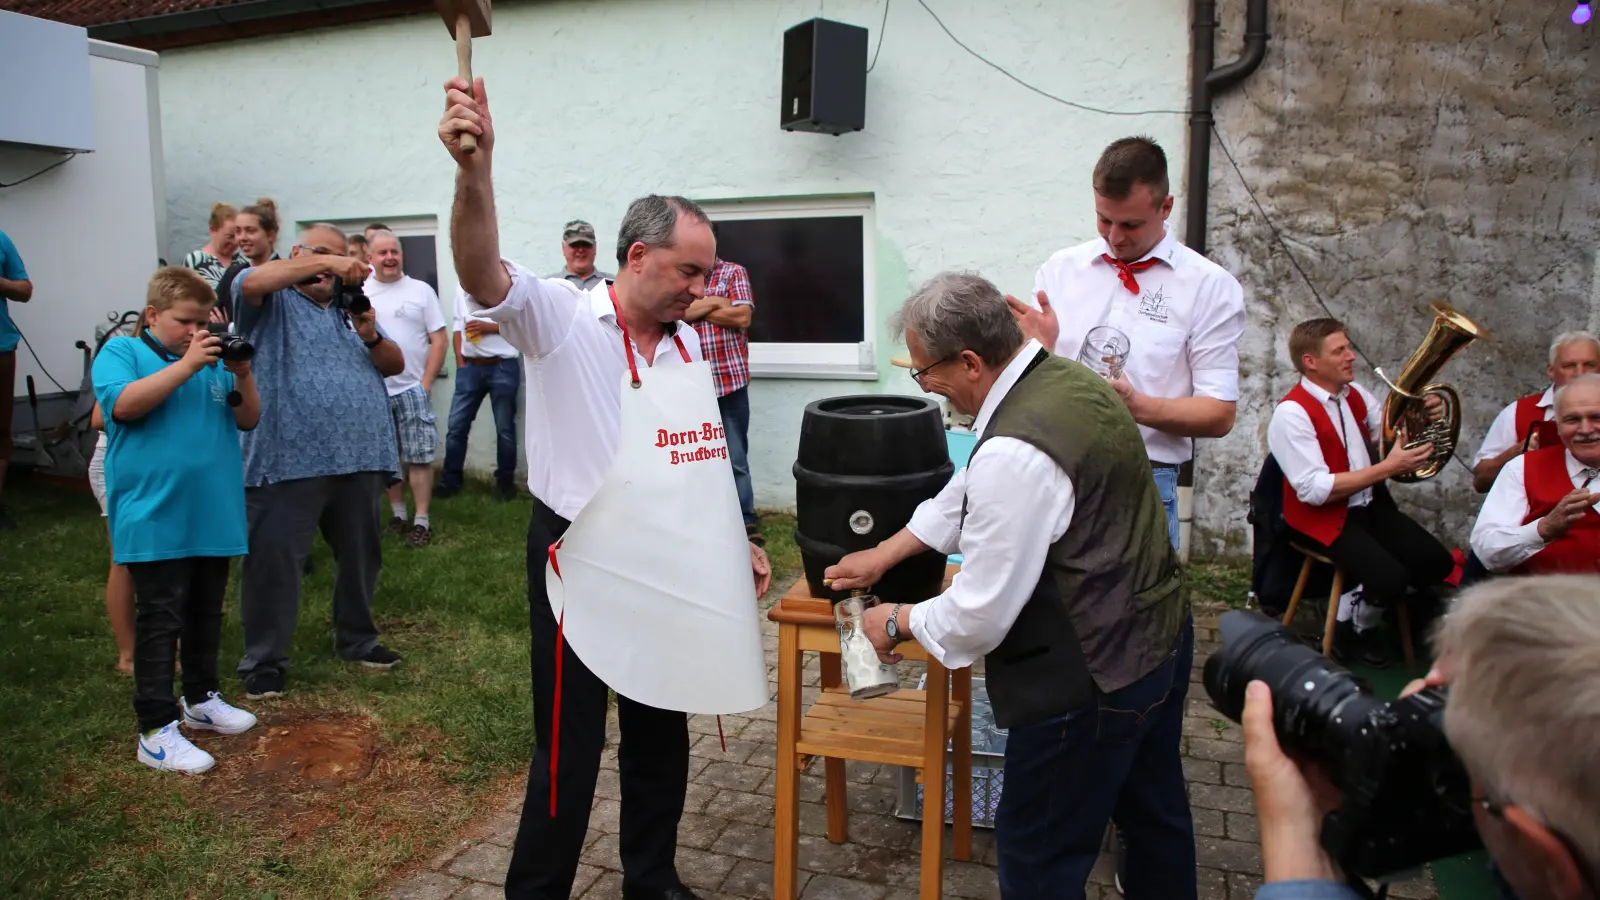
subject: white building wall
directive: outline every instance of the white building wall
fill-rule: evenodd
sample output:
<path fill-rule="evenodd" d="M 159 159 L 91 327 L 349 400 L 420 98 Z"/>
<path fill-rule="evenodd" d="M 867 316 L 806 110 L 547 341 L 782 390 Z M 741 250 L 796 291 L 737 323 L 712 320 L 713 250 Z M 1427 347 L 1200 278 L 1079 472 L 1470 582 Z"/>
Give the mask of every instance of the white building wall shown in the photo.
<path fill-rule="evenodd" d="M 680 193 L 703 200 L 869 193 L 875 200 L 876 305 L 883 320 L 921 280 L 945 268 L 975 268 L 1012 293 L 1027 294 L 1036 267 L 1054 250 L 1095 236 L 1089 173 L 1102 147 L 1119 136 L 1150 133 L 1168 150 L 1175 191 L 1183 186 L 1183 115 L 1108 116 L 1077 110 L 1032 93 L 959 49 L 917 3 L 891 6 L 879 59 L 869 76 L 866 131 L 840 137 L 782 132 L 777 123 L 783 30 L 819 14 L 820 3 L 773 0 L 617 0 L 610 2 L 511 2 L 495 6 L 493 35 L 474 42 L 474 72 L 485 79 L 498 134 L 496 180 L 503 253 L 539 271 L 560 269 L 559 233 L 568 218 L 586 217 L 600 233 L 602 268 L 628 200 L 648 192 Z M 286 221 L 434 216 L 446 227 L 454 168 L 435 136 L 444 80 L 455 72 L 453 44 L 435 15 L 164 52 L 161 84 L 172 250 L 175 255 L 204 242 L 206 210 L 217 199 L 243 204 L 262 194 L 276 199 Z M 1067 99 L 1115 110 L 1183 110 L 1187 99 L 1188 0 L 987 0 L 982 4 L 937 1 L 930 4 L 963 42 L 1035 86 Z M 751 462 L 760 507 L 793 505 L 792 465 L 804 403 L 818 398 L 865 391 L 916 393 L 916 386 L 888 358 L 899 350 L 879 330 L 876 381 L 757 379 L 752 391 Z M 882 0 L 831 0 L 825 15 L 870 28 L 869 48 L 878 46 Z M 474 430 L 472 466 L 492 469 L 493 428 L 486 404 Z M 447 239 L 440 241 L 441 287 L 450 283 Z M 1182 222 L 1182 196 L 1171 222 Z"/>

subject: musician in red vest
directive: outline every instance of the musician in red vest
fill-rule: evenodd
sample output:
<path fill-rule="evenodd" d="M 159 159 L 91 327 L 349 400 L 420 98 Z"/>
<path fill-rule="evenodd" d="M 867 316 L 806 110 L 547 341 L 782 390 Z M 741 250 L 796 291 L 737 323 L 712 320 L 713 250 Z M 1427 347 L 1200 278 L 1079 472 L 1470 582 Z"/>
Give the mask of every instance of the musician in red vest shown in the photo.
<path fill-rule="evenodd" d="M 1480 493 L 1487 493 L 1506 464 L 1525 451 L 1554 446 L 1558 441 L 1554 420 L 1554 393 L 1574 379 L 1584 374 L 1600 372 L 1600 339 L 1585 331 L 1568 331 L 1557 336 L 1550 345 L 1547 373 L 1551 383 L 1547 389 L 1521 398 L 1505 407 L 1495 418 L 1473 463 L 1474 487 Z"/>
<path fill-rule="evenodd" d="M 1381 401 L 1353 381 L 1355 353 L 1342 323 L 1327 317 L 1301 322 L 1291 333 L 1288 349 L 1302 378 L 1275 409 L 1268 430 L 1268 448 L 1285 475 L 1283 516 L 1295 541 L 1323 553 L 1344 571 L 1348 585 L 1362 584 L 1362 600 L 1385 610 L 1405 601 L 1411 588 L 1431 607 L 1433 591 L 1451 572 L 1455 563 L 1441 542 L 1397 508 L 1385 485 L 1388 479 L 1414 470 L 1430 458 L 1432 444 L 1406 449 L 1399 439 L 1387 457 L 1374 463 L 1371 445 L 1381 425 Z M 1333 652 L 1341 658 L 1357 657 L 1372 665 L 1384 664 L 1381 646 L 1366 633 L 1358 634 L 1352 621 L 1338 622 Z M 1413 618 L 1423 618 L 1431 610 L 1425 607 Z"/>
<path fill-rule="evenodd" d="M 1471 536 L 1472 549 L 1490 571 L 1517 574 L 1600 574 L 1600 374 L 1585 374 L 1577 377 L 1555 392 L 1555 420 L 1559 442 L 1518 456 L 1505 465 L 1485 501 Z"/>

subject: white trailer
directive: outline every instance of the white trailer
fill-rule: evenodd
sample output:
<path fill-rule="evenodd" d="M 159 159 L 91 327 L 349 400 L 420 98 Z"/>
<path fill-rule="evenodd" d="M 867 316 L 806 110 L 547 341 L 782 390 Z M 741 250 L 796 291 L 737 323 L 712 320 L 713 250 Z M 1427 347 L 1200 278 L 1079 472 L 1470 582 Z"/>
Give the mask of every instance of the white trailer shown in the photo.
<path fill-rule="evenodd" d="M 166 218 L 157 76 L 159 57 L 152 52 L 89 39 L 85 29 L 0 10 L 0 83 L 11 85 L 6 116 L 0 116 L 0 186 L 0 228 L 15 242 L 35 289 L 30 303 L 8 303 L 9 314 L 26 339 L 18 348 L 13 430 L 17 445 L 12 466 L 37 466 L 62 476 L 82 475 L 95 436 L 87 430 L 88 399 L 81 394 L 89 358 L 108 328 L 128 311 L 142 310 L 145 283 L 165 255 Z"/>

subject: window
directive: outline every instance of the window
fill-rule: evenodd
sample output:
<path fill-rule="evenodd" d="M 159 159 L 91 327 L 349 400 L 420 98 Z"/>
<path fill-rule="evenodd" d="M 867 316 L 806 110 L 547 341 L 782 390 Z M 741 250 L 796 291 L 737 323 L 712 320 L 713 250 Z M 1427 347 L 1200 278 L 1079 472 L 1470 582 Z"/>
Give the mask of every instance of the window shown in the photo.
<path fill-rule="evenodd" d="M 877 308 L 874 300 L 873 211 L 871 197 L 822 198 L 703 202 L 702 206 L 718 225 L 718 253 L 723 259 L 741 264 L 749 271 L 755 307 L 749 335 L 751 374 L 757 377 L 843 378 L 862 380 L 876 379 L 874 348 Z"/>

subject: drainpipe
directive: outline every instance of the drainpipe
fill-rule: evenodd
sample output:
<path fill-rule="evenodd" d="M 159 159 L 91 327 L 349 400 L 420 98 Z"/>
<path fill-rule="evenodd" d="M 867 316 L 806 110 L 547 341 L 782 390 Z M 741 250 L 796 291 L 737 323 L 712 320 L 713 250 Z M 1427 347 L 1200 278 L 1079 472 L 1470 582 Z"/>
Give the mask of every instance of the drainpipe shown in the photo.
<path fill-rule="evenodd" d="M 1267 39 L 1267 0 L 1247 0 L 1245 42 L 1243 54 L 1235 61 L 1214 69 L 1217 0 L 1194 0 L 1190 114 L 1189 153 L 1185 190 L 1186 202 L 1185 245 L 1204 255 L 1208 246 L 1206 238 L 1213 99 L 1241 82 L 1258 68 L 1265 56 Z M 1177 496 L 1179 509 L 1180 557 L 1187 563 L 1190 554 L 1193 507 L 1193 460 L 1180 469 Z"/>

